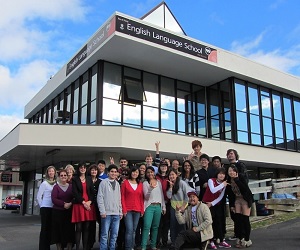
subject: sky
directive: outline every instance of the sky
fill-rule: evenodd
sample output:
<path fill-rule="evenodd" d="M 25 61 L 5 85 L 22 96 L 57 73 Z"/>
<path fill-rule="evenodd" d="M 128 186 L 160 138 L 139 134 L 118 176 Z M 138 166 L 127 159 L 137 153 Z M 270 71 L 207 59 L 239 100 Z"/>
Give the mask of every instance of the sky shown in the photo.
<path fill-rule="evenodd" d="M 161 0 L 55 0 L 48 1 L 33 0 L 0 0 L 0 133 L 0 140 L 21 122 L 28 122 L 24 118 L 24 107 L 29 101 L 63 65 L 67 63 L 108 18 L 116 11 L 138 18 L 141 17 L 161 2 Z M 176 0 L 165 0 L 168 6 L 187 35 L 198 40 L 209 44 L 214 47 L 224 49 L 284 72 L 300 77 L 300 20 L 299 15 L 300 1 L 296 0 L 191 0 L 180 1 Z"/>

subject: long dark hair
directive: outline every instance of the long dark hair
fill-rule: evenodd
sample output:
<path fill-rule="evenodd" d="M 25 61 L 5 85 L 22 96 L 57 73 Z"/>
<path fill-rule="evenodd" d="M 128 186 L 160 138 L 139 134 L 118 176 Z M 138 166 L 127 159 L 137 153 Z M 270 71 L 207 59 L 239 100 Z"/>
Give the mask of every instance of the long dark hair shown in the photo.
<path fill-rule="evenodd" d="M 128 174 L 128 179 L 131 180 L 132 180 L 132 175 L 131 177 L 132 172 L 134 172 L 138 170 L 139 172 L 138 177 L 136 179 L 137 183 L 141 182 L 140 181 L 140 174 L 139 167 L 135 165 L 131 166 L 133 167 L 130 167 Z"/>
<path fill-rule="evenodd" d="M 99 170 L 98 166 L 96 164 L 92 164 L 87 170 L 87 175 L 90 176 L 91 176 L 91 170 L 94 169 L 97 171 L 96 179 L 97 178 L 98 178 L 100 173 Z"/>
<path fill-rule="evenodd" d="M 191 168 L 190 173 L 190 177 L 193 177 L 195 174 L 195 170 L 193 165 L 191 161 L 189 160 L 185 160 L 182 165 L 181 175 L 183 180 L 186 178 L 186 172 L 184 168 L 184 165 L 186 162 L 189 163 L 189 164 Z"/>
<path fill-rule="evenodd" d="M 177 193 L 179 189 L 180 177 L 178 175 L 178 170 L 174 169 L 175 168 L 170 168 L 170 169 L 168 173 L 168 179 L 171 172 L 174 172 L 177 176 L 176 180 L 172 189 L 172 195 L 173 195 Z M 168 189 L 170 188 L 170 184 L 168 181 L 167 188 Z"/>
<path fill-rule="evenodd" d="M 147 170 L 149 170 L 149 169 L 154 172 L 154 177 L 156 180 L 155 172 L 154 168 L 152 166 L 148 166 L 146 169 L 145 173 L 145 177 L 149 184 L 150 182 L 149 183 L 150 180 L 147 175 Z"/>

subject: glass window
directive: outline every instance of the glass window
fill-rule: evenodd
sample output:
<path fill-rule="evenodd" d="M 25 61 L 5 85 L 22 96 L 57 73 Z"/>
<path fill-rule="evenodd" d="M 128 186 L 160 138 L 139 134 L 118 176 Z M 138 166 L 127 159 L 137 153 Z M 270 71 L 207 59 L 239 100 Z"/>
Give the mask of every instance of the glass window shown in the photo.
<path fill-rule="evenodd" d="M 143 108 L 143 125 L 146 126 L 150 127 L 157 128 L 159 127 L 158 123 L 159 119 L 159 109 L 145 106 Z"/>
<path fill-rule="evenodd" d="M 185 131 L 185 127 L 186 115 L 183 113 L 178 113 L 178 131 L 181 132 L 185 133 L 186 129 Z"/>
<path fill-rule="evenodd" d="M 66 94 L 67 101 L 67 105 L 66 110 L 70 112 L 71 108 L 71 87 L 70 85 L 67 89 L 67 96 Z"/>
<path fill-rule="evenodd" d="M 141 126 L 141 107 L 140 105 L 134 106 L 124 105 L 124 123 L 129 124 L 137 125 Z"/>
<path fill-rule="evenodd" d="M 175 91 L 174 80 L 169 78 L 163 77 L 161 77 L 161 108 L 168 109 L 174 111 L 175 111 Z"/>
<path fill-rule="evenodd" d="M 75 83 L 74 98 L 74 106 L 73 111 L 77 111 L 78 109 L 79 93 L 79 81 L 78 79 Z"/>
<path fill-rule="evenodd" d="M 250 115 L 250 116 L 251 132 L 254 133 L 260 133 L 260 123 L 259 116 L 255 115 Z"/>
<path fill-rule="evenodd" d="M 78 124 L 78 111 L 77 111 L 73 113 L 73 124 Z"/>
<path fill-rule="evenodd" d="M 246 97 L 245 86 L 246 85 L 242 84 L 236 82 L 234 86 L 235 86 L 235 95 L 236 101 L 235 99 L 236 105 L 236 109 L 240 111 L 247 111 L 246 101 Z"/>
<path fill-rule="evenodd" d="M 293 125 L 290 123 L 285 123 L 286 129 L 286 137 L 288 141 L 290 140 L 294 140 L 294 136 Z"/>
<path fill-rule="evenodd" d="M 273 94 L 272 96 L 273 100 L 273 105 L 274 119 L 282 120 L 281 104 L 280 96 L 278 95 Z"/>
<path fill-rule="evenodd" d="M 239 130 L 248 131 L 247 118 L 247 114 L 243 112 L 237 112 L 237 129 Z"/>
<path fill-rule="evenodd" d="M 274 122 L 275 126 L 275 136 L 278 137 L 283 138 L 283 130 L 282 121 L 275 120 Z"/>
<path fill-rule="evenodd" d="M 146 102 L 144 101 L 143 105 L 151 106 L 153 107 L 157 107 L 159 106 L 158 83 L 158 76 L 156 75 L 144 72 L 143 77 L 143 84 L 147 100 Z"/>
<path fill-rule="evenodd" d="M 170 130 L 175 131 L 175 112 L 171 111 L 163 110 L 161 112 L 161 130 Z"/>
<path fill-rule="evenodd" d="M 104 98 L 103 101 L 103 119 L 106 120 L 121 122 L 121 106 L 118 102 L 117 100 L 112 100 Z"/>
<path fill-rule="evenodd" d="M 297 100 L 295 100 L 294 103 L 294 108 L 295 120 L 296 124 L 300 124 L 300 102 Z M 300 139 L 300 136 L 299 137 Z"/>
<path fill-rule="evenodd" d="M 95 100 L 91 102 L 91 110 L 90 119 L 90 123 L 92 123 L 96 121 L 96 100 Z"/>
<path fill-rule="evenodd" d="M 237 134 L 237 138 L 239 142 L 241 142 L 248 143 L 248 134 L 249 133 L 245 132 L 238 131 Z"/>
<path fill-rule="evenodd" d="M 83 83 L 82 87 L 82 91 L 81 94 L 82 92 L 81 98 L 82 96 L 81 102 L 81 106 L 83 106 L 87 104 L 88 90 L 88 81 L 87 81 Z"/>
<path fill-rule="evenodd" d="M 269 118 L 265 118 L 264 116 L 263 121 L 263 131 L 264 135 L 267 135 L 272 136 L 272 126 L 271 119 Z"/>
<path fill-rule="evenodd" d="M 220 133 L 220 129 L 219 120 L 213 119 L 211 119 L 211 131 L 212 135 L 215 135 Z"/>
<path fill-rule="evenodd" d="M 81 124 L 87 124 L 87 105 L 83 107 L 82 106 L 81 113 Z"/>
<path fill-rule="evenodd" d="M 256 87 L 249 87 L 248 90 L 249 101 L 249 105 L 250 113 L 259 115 L 259 108 L 258 95 L 258 91 Z"/>
<path fill-rule="evenodd" d="M 124 80 L 124 86 L 123 84 L 124 90 L 124 102 L 132 104 L 142 104 L 144 99 L 145 100 L 146 100 L 146 96 L 145 96 L 143 87 L 141 81 L 137 79 L 131 79 L 127 78 L 125 79 Z M 119 100 L 121 100 L 122 99 L 121 92 L 120 95 Z"/>
<path fill-rule="evenodd" d="M 255 145 L 261 145 L 261 138 L 260 134 L 256 134 L 252 133 L 251 136 L 251 143 Z"/>
<path fill-rule="evenodd" d="M 284 107 L 284 111 L 285 121 L 288 122 L 292 122 L 292 117 L 291 104 L 291 100 L 288 98 L 284 97 L 283 99 Z"/>
<path fill-rule="evenodd" d="M 276 148 L 285 148 L 284 143 L 284 142 L 283 138 L 277 138 L 275 139 L 276 141 Z"/>
<path fill-rule="evenodd" d="M 104 80 L 103 92 L 103 96 L 106 97 L 112 98 L 118 100 L 121 88 L 121 78 L 122 80 L 121 71 L 122 73 L 121 66 L 119 66 L 114 64 L 106 63 L 104 65 L 104 75 L 103 82 Z"/>
<path fill-rule="evenodd" d="M 134 78 L 141 80 L 141 71 L 136 69 L 125 67 L 124 68 L 124 76 L 126 76 Z"/>
<path fill-rule="evenodd" d="M 273 147 L 273 138 L 268 136 L 264 136 L 264 145 L 269 147 Z"/>
<path fill-rule="evenodd" d="M 271 111 L 270 106 L 271 108 L 270 103 L 270 98 L 268 97 L 262 96 L 261 99 L 261 105 L 262 111 L 262 115 L 267 117 L 271 117 Z"/>

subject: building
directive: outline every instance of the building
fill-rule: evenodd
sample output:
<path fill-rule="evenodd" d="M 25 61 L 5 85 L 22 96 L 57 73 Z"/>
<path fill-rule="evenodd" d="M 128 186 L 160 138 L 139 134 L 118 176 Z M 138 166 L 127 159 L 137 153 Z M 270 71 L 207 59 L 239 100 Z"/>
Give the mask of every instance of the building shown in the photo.
<path fill-rule="evenodd" d="M 25 107 L 25 117 L 29 120 L 28 124 L 20 124 L 0 141 L 0 156 L 6 167 L 19 166 L 24 184 L 25 213 L 35 213 L 34 204 L 38 181 L 47 166 L 54 165 L 58 168 L 63 167 L 68 163 L 83 161 L 95 162 L 102 158 L 108 162 L 111 155 L 116 159 L 121 155 L 126 157 L 133 162 L 142 160 L 148 151 L 154 152 L 154 144 L 157 140 L 161 141 L 161 156 L 173 159 L 181 159 L 191 152 L 191 141 L 198 138 L 203 142 L 203 151 L 211 156 L 218 155 L 226 160 L 226 149 L 237 148 L 242 160 L 247 164 L 252 179 L 263 179 L 267 177 L 294 176 L 300 168 L 300 78 L 273 69 L 201 41 L 188 37 L 164 1 L 141 19 L 115 12 L 96 32 L 78 52 L 57 72 Z"/>

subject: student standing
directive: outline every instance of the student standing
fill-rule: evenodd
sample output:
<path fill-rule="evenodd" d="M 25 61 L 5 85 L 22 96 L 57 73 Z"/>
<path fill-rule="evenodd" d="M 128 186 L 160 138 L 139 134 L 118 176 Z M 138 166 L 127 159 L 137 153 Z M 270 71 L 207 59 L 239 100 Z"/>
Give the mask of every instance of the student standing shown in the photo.
<path fill-rule="evenodd" d="M 122 207 L 125 224 L 125 250 L 133 250 L 135 243 L 135 233 L 140 217 L 142 217 L 144 213 L 144 205 L 143 188 L 143 184 L 139 182 L 139 171 L 138 167 L 134 166 L 129 170 L 128 179 L 124 180 L 124 181 L 121 187 L 121 195 Z"/>
<path fill-rule="evenodd" d="M 53 205 L 51 197 L 51 195 L 53 188 L 56 183 L 56 170 L 54 166 L 49 166 L 46 170 L 45 175 L 45 179 L 41 184 L 38 191 L 37 198 L 38 203 L 40 207 L 41 223 L 41 228 L 39 240 L 39 250 L 50 250 L 51 239 L 52 223 L 52 209 Z"/>
<path fill-rule="evenodd" d="M 118 234 L 120 220 L 123 216 L 122 211 L 121 197 L 120 186 L 117 180 L 118 170 L 118 166 L 111 164 L 108 168 L 108 178 L 103 180 L 100 184 L 97 197 L 97 201 L 100 213 L 101 219 L 101 230 L 100 249 L 105 250 L 109 249 L 111 250 L 115 250 L 116 246 L 116 241 Z"/>

